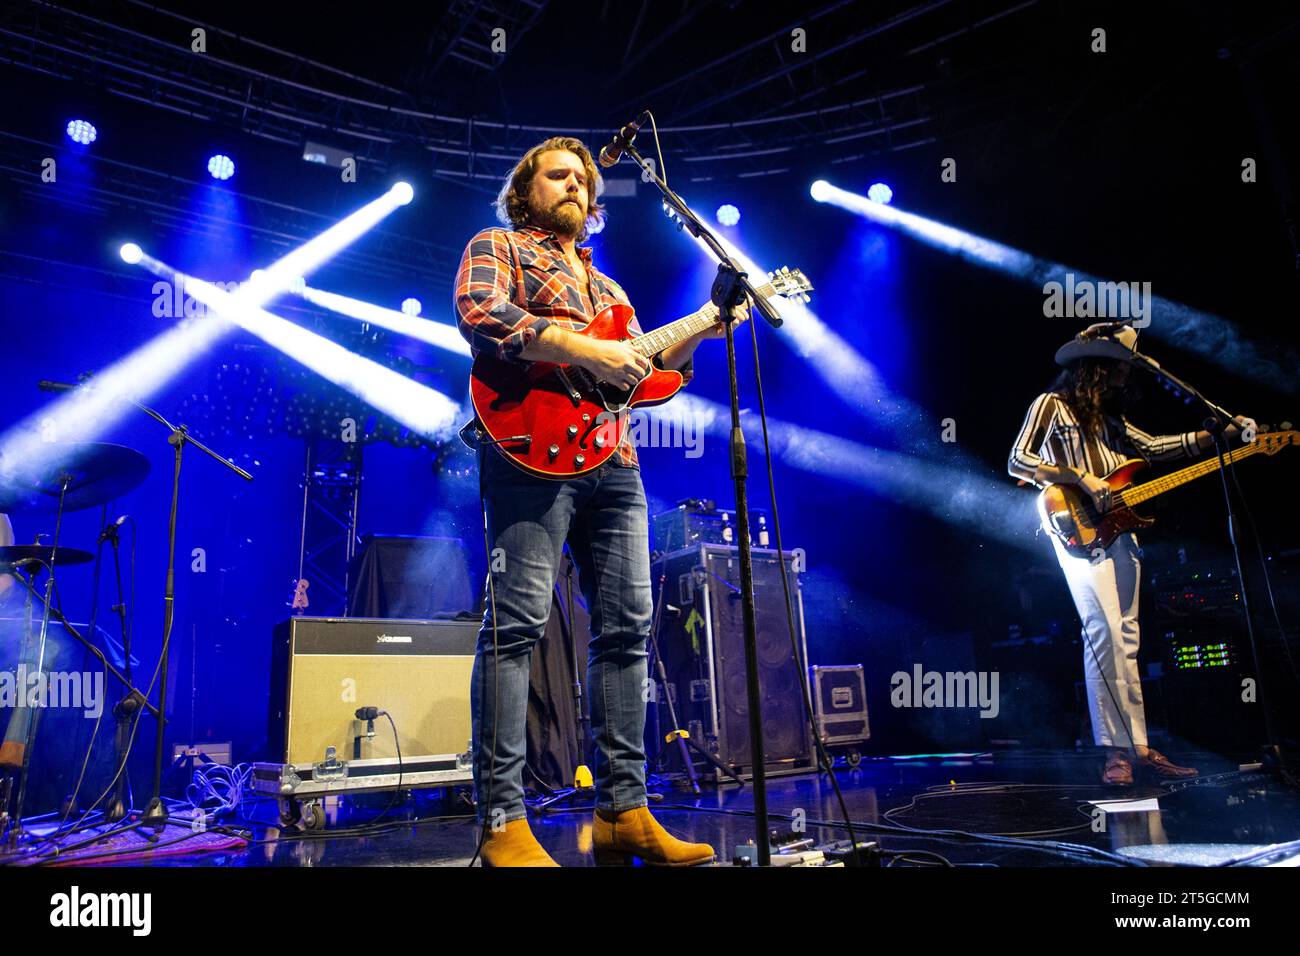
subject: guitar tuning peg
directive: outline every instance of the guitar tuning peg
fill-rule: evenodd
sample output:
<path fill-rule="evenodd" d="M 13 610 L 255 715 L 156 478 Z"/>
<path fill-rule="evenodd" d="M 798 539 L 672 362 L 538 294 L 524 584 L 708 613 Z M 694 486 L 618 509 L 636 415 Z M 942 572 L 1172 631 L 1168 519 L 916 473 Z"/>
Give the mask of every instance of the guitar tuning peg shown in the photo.
<path fill-rule="evenodd" d="M 1279 426 L 1281 430 L 1290 431 L 1293 427 L 1292 423 L 1288 421 L 1283 421 Z"/>

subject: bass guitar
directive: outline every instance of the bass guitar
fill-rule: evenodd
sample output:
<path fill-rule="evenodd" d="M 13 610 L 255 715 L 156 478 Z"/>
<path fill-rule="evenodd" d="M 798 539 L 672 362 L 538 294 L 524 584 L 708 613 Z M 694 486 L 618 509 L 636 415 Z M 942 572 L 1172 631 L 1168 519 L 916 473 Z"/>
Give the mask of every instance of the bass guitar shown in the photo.
<path fill-rule="evenodd" d="M 1070 555 L 1087 558 L 1108 547 L 1122 533 L 1154 525 L 1154 519 L 1143 517 L 1133 510 L 1134 506 L 1203 476 L 1217 472 L 1221 466 L 1219 456 L 1215 456 L 1146 483 L 1133 485 L 1134 476 L 1146 467 L 1146 461 L 1131 458 L 1103 477 L 1112 491 L 1110 507 L 1100 513 L 1090 496 L 1076 485 L 1050 484 L 1038 494 L 1037 507 L 1044 530 L 1055 536 Z M 1287 430 L 1272 432 L 1258 432 L 1252 441 L 1228 452 L 1223 458 L 1230 463 L 1258 454 L 1273 455 L 1285 447 L 1297 444 L 1300 439 L 1300 431 Z"/>

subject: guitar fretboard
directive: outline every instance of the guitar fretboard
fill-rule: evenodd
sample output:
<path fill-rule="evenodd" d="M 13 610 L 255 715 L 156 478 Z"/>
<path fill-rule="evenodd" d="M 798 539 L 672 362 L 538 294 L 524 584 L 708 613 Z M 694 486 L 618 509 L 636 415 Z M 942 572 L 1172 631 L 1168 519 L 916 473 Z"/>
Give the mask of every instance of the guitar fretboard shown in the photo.
<path fill-rule="evenodd" d="M 1126 490 L 1117 495 L 1122 504 L 1130 506 L 1140 503 L 1195 479 L 1214 472 L 1220 468 L 1220 460 L 1217 455 L 1209 459 L 1184 468 L 1157 479 Z M 1230 463 L 1244 458 L 1263 450 L 1263 436 L 1259 436 L 1256 441 L 1241 446 L 1231 451 L 1225 456 L 1225 460 Z"/>
<path fill-rule="evenodd" d="M 709 303 L 699 310 L 634 339 L 632 345 L 641 354 L 648 358 L 715 325 L 719 320 L 720 313 L 716 305 Z M 765 299 L 770 298 L 775 290 L 771 282 L 756 287 L 756 292 Z"/>

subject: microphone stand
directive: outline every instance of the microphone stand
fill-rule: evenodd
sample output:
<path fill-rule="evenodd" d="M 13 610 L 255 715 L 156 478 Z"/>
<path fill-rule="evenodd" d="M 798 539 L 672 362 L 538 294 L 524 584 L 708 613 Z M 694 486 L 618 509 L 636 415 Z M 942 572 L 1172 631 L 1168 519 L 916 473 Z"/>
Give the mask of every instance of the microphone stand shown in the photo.
<path fill-rule="evenodd" d="M 1134 351 L 1133 363 L 1151 373 L 1176 396 L 1185 396 L 1184 403 L 1196 400 L 1211 413 L 1202 424 L 1213 438 L 1220 465 L 1218 471 L 1224 496 L 1228 535 L 1233 553 L 1240 586 L 1243 613 L 1260 700 L 1263 704 L 1265 743 L 1262 749 L 1265 765 L 1281 769 L 1284 765 L 1270 715 L 1263 684 L 1263 677 L 1237 533 L 1237 523 L 1227 479 L 1227 440 L 1224 433 L 1233 417 L 1223 408 L 1212 402 L 1191 385 L 1165 369 L 1154 360 Z"/>
<path fill-rule="evenodd" d="M 654 184 L 684 227 L 707 246 L 719 263 L 718 274 L 711 290 L 711 301 L 719 308 L 724 323 L 731 410 L 730 469 L 735 491 L 749 723 L 753 783 L 758 866 L 770 866 L 770 836 L 766 789 L 765 755 L 761 713 L 761 693 L 757 666 L 755 602 L 747 497 L 747 460 L 745 443 L 741 425 L 733 324 L 734 309 L 748 295 L 757 311 L 775 328 L 784 322 L 777 312 L 757 291 L 742 269 L 727 252 L 715 235 L 699 220 L 686 204 L 660 177 L 633 146 L 630 137 L 621 132 L 615 137 L 622 149 L 643 170 L 643 179 Z"/>
<path fill-rule="evenodd" d="M 60 490 L 49 564 L 46 569 L 47 577 L 36 657 L 36 672 L 39 678 L 44 673 L 46 648 L 54 589 L 54 580 L 65 502 L 68 489 L 73 479 L 71 475 L 65 473 L 60 476 Z M 19 778 L 14 817 L 14 826 L 9 835 L 9 845 L 14 848 L 24 838 L 23 823 L 23 812 L 31 768 L 31 762 L 41 715 L 45 707 L 37 706 L 27 722 L 23 757 Z M 26 581 L 33 594 L 38 593 Z"/>
<path fill-rule="evenodd" d="M 164 595 L 164 608 L 155 747 L 155 760 L 152 796 L 141 817 L 141 822 L 160 831 L 166 823 L 167 813 L 161 798 L 161 788 L 165 722 L 166 692 L 169 646 L 174 617 L 175 589 L 175 547 L 182 454 L 185 446 L 189 444 L 246 480 L 251 481 L 253 476 L 190 435 L 184 425 L 173 425 L 157 411 L 131 398 L 130 402 L 170 432 L 167 441 L 174 451 L 174 462 L 172 490 L 168 529 L 168 561 Z"/>

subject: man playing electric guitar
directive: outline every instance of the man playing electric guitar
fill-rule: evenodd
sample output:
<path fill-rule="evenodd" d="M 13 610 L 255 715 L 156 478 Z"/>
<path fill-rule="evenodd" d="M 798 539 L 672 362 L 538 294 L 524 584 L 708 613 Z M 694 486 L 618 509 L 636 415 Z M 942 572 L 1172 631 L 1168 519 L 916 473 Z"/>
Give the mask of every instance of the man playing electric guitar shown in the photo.
<path fill-rule="evenodd" d="M 597 752 L 594 767 L 597 799 L 592 838 L 598 863 L 626 861 L 633 856 L 662 865 L 690 865 L 713 860 L 712 846 L 682 842 L 665 831 L 646 810 L 644 734 L 647 641 L 651 617 L 647 508 L 636 453 L 625 430 L 608 462 L 582 474 L 554 478 L 528 472 L 509 461 L 502 446 L 489 441 L 479 448 L 480 476 L 492 562 L 471 687 L 473 770 L 480 822 L 487 830 L 482 848 L 484 866 L 556 865 L 535 839 L 527 823 L 522 784 L 531 650 L 544 633 L 563 543 L 569 542 L 592 620 L 587 683 Z M 590 249 L 578 245 L 605 216 L 597 197 L 602 183 L 590 153 L 578 139 L 555 136 L 528 150 L 508 177 L 496 203 L 498 217 L 506 227 L 481 230 L 467 245 L 457 277 L 455 298 L 460 330 L 476 353 L 518 365 L 522 373 L 537 361 L 578 367 L 597 381 L 631 390 L 651 371 L 651 360 L 624 341 L 603 340 L 576 334 L 608 306 L 629 303 L 621 287 L 594 267 Z M 655 366 L 691 376 L 692 354 L 699 341 L 725 334 L 719 322 L 653 356 Z M 747 318 L 747 305 L 739 308 L 735 324 Z"/>
<path fill-rule="evenodd" d="M 1065 484 L 1081 487 L 1100 514 L 1110 510 L 1112 490 L 1102 478 L 1133 457 L 1164 461 L 1197 455 L 1213 447 L 1213 438 L 1206 430 L 1176 435 L 1152 436 L 1126 421 L 1124 409 L 1132 394 L 1128 382 L 1137 333 L 1128 325 L 1098 324 L 1085 330 L 1056 352 L 1056 362 L 1065 367 L 1050 390 L 1032 403 L 1008 459 L 1009 474 L 1041 487 Z M 1163 779 L 1196 776 L 1196 769 L 1177 766 L 1148 745 L 1138 661 L 1139 639 L 1138 604 L 1140 569 L 1137 538 L 1128 530 L 1089 558 L 1070 554 L 1058 536 L 1049 534 L 1081 620 L 1087 695 L 1095 743 L 1108 751 L 1101 780 L 1110 786 L 1132 786 L 1134 763 L 1149 774 Z M 1230 441 L 1254 422 L 1238 417 L 1225 431 Z"/>

